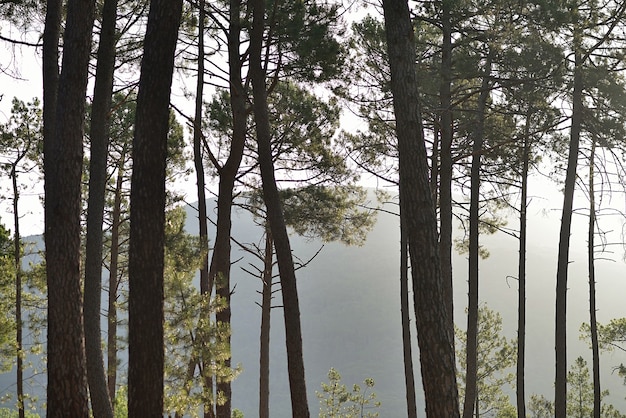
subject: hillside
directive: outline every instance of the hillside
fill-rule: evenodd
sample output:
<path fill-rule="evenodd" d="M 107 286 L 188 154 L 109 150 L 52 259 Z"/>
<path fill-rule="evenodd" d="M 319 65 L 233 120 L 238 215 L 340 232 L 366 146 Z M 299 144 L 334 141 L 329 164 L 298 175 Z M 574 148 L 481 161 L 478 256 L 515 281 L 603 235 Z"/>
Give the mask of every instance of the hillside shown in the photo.
<path fill-rule="evenodd" d="M 320 406 L 315 395 L 331 366 L 340 371 L 347 387 L 368 377 L 375 378 L 377 398 L 382 402 L 381 417 L 402 417 L 405 411 L 399 300 L 398 260 L 399 238 L 397 218 L 382 212 L 364 247 L 349 247 L 335 243 L 327 244 L 309 266 L 297 272 L 301 308 L 305 364 L 311 411 L 315 417 Z M 540 393 L 552 399 L 554 372 L 554 290 L 558 228 L 558 213 L 535 207 L 530 212 L 528 279 L 527 394 Z M 260 302 L 260 282 L 242 270 L 252 259 L 233 245 L 233 259 L 243 258 L 235 263 L 232 270 L 235 292 L 232 298 L 233 308 L 233 364 L 241 363 L 243 371 L 233 384 L 233 406 L 243 411 L 246 417 L 258 416 L 258 348 L 260 309 L 255 302 Z M 516 336 L 517 283 L 517 242 L 509 235 L 484 236 L 481 241 L 492 255 L 481 263 L 480 299 L 503 316 L 505 333 L 510 339 Z M 578 339 L 580 323 L 588 320 L 588 302 L 586 273 L 585 232 L 582 224 L 573 230 L 569 301 L 569 361 L 581 355 L 590 362 L 590 350 Z M 282 418 L 291 416 L 281 309 L 272 311 L 271 384 L 271 417 Z M 626 316 L 623 300 L 626 284 L 623 279 L 624 263 L 620 261 L 602 261 L 597 264 L 599 321 L 605 322 L 614 317 Z M 611 374 L 612 366 L 626 361 L 625 355 L 603 355 L 603 388 L 611 391 L 609 402 L 626 412 L 625 389 L 619 376 Z M 454 254 L 455 314 L 458 326 L 465 328 L 465 317 L 467 269 L 465 255 Z M 239 242 L 259 242 L 260 230 L 246 214 L 237 212 L 233 220 L 233 234 Z M 293 253 L 305 261 L 322 246 L 320 242 L 293 237 Z M 0 396 L 14 390 L 14 371 L 0 376 Z M 197 231 L 193 211 L 189 209 L 187 223 L 189 232 Z M 43 398 L 42 386 L 32 387 Z M 417 403 L 423 408 L 421 393 Z M 44 376 L 38 376 L 38 382 L 45 382 Z"/>

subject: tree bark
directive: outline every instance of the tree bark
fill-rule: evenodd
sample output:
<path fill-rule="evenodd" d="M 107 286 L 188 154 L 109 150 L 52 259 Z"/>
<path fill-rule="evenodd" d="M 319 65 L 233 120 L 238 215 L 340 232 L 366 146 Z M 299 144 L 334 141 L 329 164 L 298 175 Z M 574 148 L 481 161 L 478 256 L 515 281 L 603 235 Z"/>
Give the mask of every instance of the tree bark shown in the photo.
<path fill-rule="evenodd" d="M 473 133 L 473 140 L 471 174 L 471 190 L 469 216 L 469 261 L 468 284 L 468 306 L 467 329 L 466 358 L 466 379 L 463 418 L 472 418 L 474 411 L 474 404 L 478 397 L 477 381 L 478 359 L 478 327 L 479 293 L 479 223 L 481 156 L 483 150 L 485 109 L 487 100 L 490 94 L 491 52 L 486 61 L 477 107 L 476 118 L 476 128 Z"/>
<path fill-rule="evenodd" d="M 595 197 L 594 172 L 596 143 L 592 138 L 591 152 L 589 162 L 589 206 L 588 243 L 588 266 L 589 294 L 590 332 L 592 351 L 592 370 L 593 374 L 594 402 L 593 408 L 594 414 L 594 418 L 600 418 L 601 414 L 601 397 L 600 364 L 598 335 L 597 328 L 596 301 L 595 274 L 595 230 L 596 220 Z"/>
<path fill-rule="evenodd" d="M 406 227 L 412 271 L 414 298 L 422 377 L 426 403 L 426 413 L 428 417 L 454 418 L 459 416 L 455 363 L 454 336 L 448 312 L 450 301 L 446 300 L 445 284 L 442 278 L 437 235 L 437 219 L 428 180 L 428 166 L 421 121 L 417 78 L 415 66 L 415 41 L 408 8 L 407 0 L 384 0 L 383 5 L 392 90 L 398 142 L 401 210 L 406 214 Z"/>
<path fill-rule="evenodd" d="M 518 326 L 516 376 L 516 392 L 517 414 L 518 418 L 526 418 L 525 389 L 525 361 L 526 317 L 526 258 L 527 236 L 528 179 L 530 146 L 530 130 L 532 113 L 529 109 L 527 113 L 523 143 L 522 160 L 521 187 L 520 216 L 519 220 L 520 224 L 518 271 Z"/>
<path fill-rule="evenodd" d="M 270 328 L 272 292 L 273 266 L 273 242 L 270 228 L 266 225 L 266 235 L 264 265 L 264 269 L 262 275 L 262 291 L 260 341 L 259 400 L 259 418 L 269 418 L 269 400 L 270 390 L 269 385 L 270 363 Z"/>
<path fill-rule="evenodd" d="M 401 208 L 400 211 L 400 233 L 401 237 L 400 242 L 400 291 L 402 332 L 403 346 L 403 357 L 407 407 L 407 418 L 417 418 L 417 411 L 414 374 L 412 352 L 411 335 L 410 331 L 409 292 L 408 281 L 409 265 L 408 243 L 404 216 Z"/>
<path fill-rule="evenodd" d="M 583 85 L 582 70 L 581 35 L 580 30 L 576 27 L 574 37 L 574 74 L 572 98 L 572 119 L 570 133 L 569 155 L 564 188 L 564 195 L 559 242 L 556 287 L 555 343 L 555 418 L 567 416 L 567 334 L 566 330 L 567 320 L 566 308 L 569 252 L 573 204 L 582 120 L 583 103 L 582 96 Z"/>
<path fill-rule="evenodd" d="M 133 172 L 131 180 L 131 208 L 129 260 L 129 370 L 128 374 L 129 396 L 129 417 L 152 417 L 163 416 L 163 383 L 164 355 L 163 328 L 164 312 L 163 307 L 164 293 L 163 282 L 164 264 L 165 184 L 169 106 L 175 50 L 182 9 L 182 0 L 152 0 L 148 17 L 138 94 L 132 158 L 133 162 Z"/>
<path fill-rule="evenodd" d="M 95 1 L 82 1 L 70 0 L 67 5 L 67 20 L 64 34 L 62 68 L 58 81 L 57 104 L 47 103 L 56 107 L 54 127 L 44 127 L 45 217 L 46 264 L 48 287 L 48 362 L 47 417 L 89 416 L 84 344 L 80 268 L 80 233 L 81 181 L 83 158 L 82 140 L 86 90 Z M 44 66 L 44 84 L 44 90 L 51 89 L 55 79 L 52 60 L 58 47 L 53 38 L 58 20 L 48 14 L 56 13 L 55 8 L 61 6 L 54 2 L 50 2 L 46 20 L 51 25 L 46 42 L 46 62 Z M 51 118 L 49 114 L 44 116 L 44 124 Z M 54 97 L 46 93 L 44 100 Z M 45 111 L 50 111 L 52 107 L 46 106 Z"/>
<path fill-rule="evenodd" d="M 24 396 L 23 361 L 22 312 L 22 271 L 21 248 L 21 241 L 19 223 L 19 210 L 18 212 L 19 192 L 17 178 L 17 166 L 19 162 L 25 155 L 25 153 L 18 156 L 17 160 L 13 162 L 10 176 L 12 180 L 13 198 L 14 244 L 15 292 L 16 290 L 15 301 L 16 348 L 17 353 L 16 358 L 16 390 L 18 414 L 18 418 L 25 418 Z"/>
<path fill-rule="evenodd" d="M 219 176 L 216 235 L 209 273 L 210 287 L 214 282 L 216 290 L 216 295 L 225 302 L 225 307 L 216 314 L 216 321 L 230 325 L 231 316 L 230 303 L 231 290 L 230 284 L 232 208 L 235 181 L 243 155 L 247 126 L 246 102 L 247 96 L 244 89 L 241 72 L 242 64 L 240 54 L 241 10 L 241 0 L 230 0 L 228 45 L 230 82 L 230 100 L 233 122 L 233 129 L 229 157 L 222 167 L 217 167 Z M 216 417 L 221 418 L 231 418 L 231 378 L 229 377 L 217 382 L 217 391 L 222 393 L 226 400 L 225 404 L 216 406 Z M 224 361 L 224 367 L 230 367 L 231 361 L 230 357 Z M 225 342 L 230 345 L 230 335 Z"/>
<path fill-rule="evenodd" d="M 200 290 L 203 295 L 211 295 L 212 289 L 209 278 L 208 257 L 209 248 L 206 201 L 204 163 L 202 151 L 202 127 L 205 56 L 204 49 L 204 39 L 206 12 L 204 0 L 199 0 L 198 7 L 198 60 L 193 140 L 194 165 L 196 173 L 196 177 L 198 204 L 198 215 L 199 237 L 202 255 L 202 263 L 200 267 Z M 205 373 L 204 380 L 205 392 L 210 399 L 213 395 L 213 377 L 210 372 L 211 367 L 200 367 Z M 211 418 L 215 416 L 214 401 L 205 403 L 204 410 L 204 418 Z M 195 369 L 195 364 L 190 364 L 189 369 L 192 377 Z M 200 359 L 205 365 L 210 363 L 211 359 Z M 206 345 L 210 342 L 201 339 L 200 344 Z M 196 359 L 190 361 L 196 363 Z M 203 354 L 207 351 L 203 349 Z"/>
<path fill-rule="evenodd" d="M 109 116 L 112 96 L 116 38 L 115 28 L 116 20 L 117 0 L 106 0 L 103 7 L 102 18 L 102 26 L 99 44 L 90 131 L 90 142 L 89 195 L 88 200 L 84 296 L 85 302 L 83 307 L 87 372 L 92 409 L 95 418 L 113 418 L 112 402 L 109 395 L 103 361 L 100 320 L 101 310 L 102 253 L 103 233 L 102 227 L 104 214 L 109 136 Z"/>
<path fill-rule="evenodd" d="M 265 5 L 265 0 L 252 0 L 253 18 L 250 40 L 250 75 L 252 80 L 259 164 L 262 178 L 263 197 L 267 208 L 268 219 L 276 253 L 283 297 L 287 357 L 292 409 L 292 417 L 306 418 L 310 416 L 307 399 L 299 305 L 295 270 L 281 202 L 275 178 L 271 146 L 271 139 L 267 100 L 266 75 L 262 66 L 261 53 L 263 41 Z"/>

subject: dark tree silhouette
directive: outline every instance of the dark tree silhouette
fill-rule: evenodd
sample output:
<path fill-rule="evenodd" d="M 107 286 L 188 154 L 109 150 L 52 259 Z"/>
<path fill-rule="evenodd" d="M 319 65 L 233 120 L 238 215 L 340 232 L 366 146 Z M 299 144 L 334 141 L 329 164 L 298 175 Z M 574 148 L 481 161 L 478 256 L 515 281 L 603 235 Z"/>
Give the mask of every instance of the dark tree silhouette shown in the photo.
<path fill-rule="evenodd" d="M 406 230 L 412 269 L 413 288 L 422 376 L 426 402 L 426 412 L 428 417 L 450 418 L 459 416 L 455 366 L 454 337 L 448 313 L 449 301 L 445 301 L 446 293 L 441 273 L 437 232 L 437 221 L 429 183 L 427 157 L 422 130 L 415 59 L 415 39 L 406 0 L 384 0 L 383 4 L 394 108 L 398 141 L 400 202 L 406 217 Z"/>
<path fill-rule="evenodd" d="M 133 149 L 133 172 L 131 182 L 131 220 L 129 254 L 129 417 L 153 417 L 162 416 L 163 406 L 163 375 L 164 361 L 163 328 L 164 313 L 163 309 L 164 291 L 163 287 L 165 204 L 165 183 L 169 113 L 169 105 L 175 49 L 182 10 L 182 0 L 152 0 L 148 17 L 138 94 Z"/>
<path fill-rule="evenodd" d="M 48 287 L 48 355 L 47 417 L 89 417 L 89 412 L 84 347 L 80 266 L 80 236 L 81 182 L 83 159 L 82 141 L 86 91 L 95 1 L 82 1 L 72 0 L 67 3 L 67 17 L 63 41 L 64 49 L 61 74 L 55 87 L 57 74 L 58 40 L 60 24 L 60 3 L 53 1 L 48 3 L 44 41 L 44 140 L 46 264 Z"/>

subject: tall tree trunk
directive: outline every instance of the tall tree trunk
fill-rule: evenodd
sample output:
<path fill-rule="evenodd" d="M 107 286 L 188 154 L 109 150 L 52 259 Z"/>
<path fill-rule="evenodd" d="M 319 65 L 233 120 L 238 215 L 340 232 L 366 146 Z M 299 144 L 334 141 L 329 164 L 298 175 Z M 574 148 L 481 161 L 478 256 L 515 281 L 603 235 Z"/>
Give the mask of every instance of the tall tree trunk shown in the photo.
<path fill-rule="evenodd" d="M 16 389 L 18 413 L 19 418 L 25 418 L 23 379 L 23 352 L 22 323 L 22 280 L 21 241 L 19 225 L 19 213 L 18 209 L 19 193 L 17 178 L 17 166 L 24 154 L 22 154 L 12 165 L 11 174 L 13 193 L 14 241 L 14 257 L 15 279 L 15 289 L 16 293 L 15 298 L 16 348 L 17 353 L 16 358 Z"/>
<path fill-rule="evenodd" d="M 266 226 L 266 235 L 264 265 L 262 280 L 263 285 L 262 290 L 260 342 L 259 401 L 259 418 L 269 418 L 269 397 L 270 391 L 269 387 L 270 361 L 270 328 L 272 292 L 273 266 L 273 242 L 271 232 L 269 226 Z"/>
<path fill-rule="evenodd" d="M 403 346 L 403 357 L 407 407 L 407 418 L 417 418 L 417 410 L 415 388 L 410 327 L 409 302 L 409 289 L 408 284 L 409 264 L 408 243 L 404 215 L 400 207 L 400 289 L 401 311 L 402 332 Z"/>
<path fill-rule="evenodd" d="M 406 0 L 384 0 L 383 5 L 395 116 L 398 141 L 401 210 L 406 214 L 406 228 L 410 255 L 416 317 L 422 377 L 426 403 L 426 413 L 428 417 L 454 418 L 459 416 L 455 363 L 454 340 L 452 322 L 448 316 L 449 296 L 445 290 L 445 284 L 442 278 L 437 237 L 437 219 L 428 180 L 428 166 L 420 116 L 420 106 L 416 71 L 415 42 L 408 7 Z"/>
<path fill-rule="evenodd" d="M 486 102 L 490 95 L 490 85 L 491 63 L 492 57 L 490 51 L 485 66 L 477 107 L 476 118 L 476 128 L 473 134 L 473 140 L 471 174 L 471 190 L 469 216 L 469 258 L 468 291 L 467 343 L 466 354 L 466 379 L 463 418 L 472 418 L 474 410 L 474 405 L 478 396 L 477 381 L 478 359 L 478 327 L 479 293 L 479 227 L 481 155 L 483 150 L 484 134 L 484 125 Z"/>
<path fill-rule="evenodd" d="M 44 144 L 44 155 L 51 153 L 53 143 L 53 139 L 55 132 L 56 106 L 58 91 L 59 67 L 58 68 L 59 54 L 59 44 L 62 9 L 62 0 L 48 0 L 46 3 L 46 13 L 44 30 L 42 39 L 43 45 L 42 57 L 43 99 L 43 122 Z M 44 158 L 44 172 L 46 165 Z"/>
<path fill-rule="evenodd" d="M 242 81 L 241 71 L 242 63 L 240 53 L 241 11 L 241 0 L 230 0 L 228 45 L 230 84 L 230 100 L 233 122 L 233 129 L 229 156 L 223 167 L 216 167 L 219 174 L 219 187 L 218 191 L 216 235 L 209 273 L 210 286 L 215 283 L 216 293 L 225 303 L 225 307 L 216 314 L 216 321 L 230 325 L 231 316 L 230 303 L 230 270 L 232 213 L 233 197 L 235 181 L 243 155 L 247 126 L 246 101 L 247 97 Z M 217 382 L 217 391 L 222 393 L 226 400 L 225 404 L 216 406 L 216 417 L 221 418 L 231 418 L 231 376 Z M 230 357 L 224 361 L 224 367 L 230 367 L 231 361 Z M 230 336 L 226 336 L 226 343 L 230 345 Z"/>
<path fill-rule="evenodd" d="M 452 323 L 448 326 L 454 327 L 453 288 L 452 259 L 452 234 L 453 230 L 452 221 L 453 217 L 452 210 L 452 155 L 453 121 L 451 97 L 452 59 L 452 33 L 450 13 L 451 1 L 445 0 L 441 2 L 442 38 L 442 53 L 440 91 L 440 128 L 441 144 L 439 178 L 440 176 L 439 197 L 440 233 L 439 237 L 441 272 L 448 312 L 448 319 Z"/>
<path fill-rule="evenodd" d="M 137 101 L 135 130 L 133 144 L 133 172 L 131 182 L 131 208 L 129 260 L 129 370 L 128 374 L 129 396 L 129 417 L 152 417 L 163 416 L 163 384 L 164 354 L 163 331 L 164 311 L 163 307 L 164 291 L 163 285 L 165 206 L 165 179 L 169 114 L 169 103 L 175 50 L 182 9 L 182 0 L 151 0 L 148 18 Z"/>
<path fill-rule="evenodd" d="M 265 6 L 265 0 L 254 0 L 251 2 L 253 18 L 250 40 L 250 75 L 252 80 L 259 164 L 262 178 L 263 197 L 267 208 L 267 214 L 276 252 L 283 297 L 287 357 L 292 409 L 292 417 L 309 418 L 303 355 L 299 305 L 295 270 L 281 202 L 275 178 L 271 145 L 271 139 L 267 100 L 266 75 L 262 66 L 261 53 L 263 41 Z"/>
<path fill-rule="evenodd" d="M 90 142 L 89 195 L 88 200 L 84 296 L 85 302 L 83 306 L 87 373 L 92 410 L 95 418 L 113 418 L 112 403 L 108 392 L 107 381 L 103 363 L 102 340 L 100 321 L 101 311 L 101 300 L 103 224 L 109 136 L 109 125 L 115 56 L 116 34 L 115 26 L 116 22 L 117 0 L 105 0 L 102 13 L 102 25 L 99 44 L 90 131 Z"/>
<path fill-rule="evenodd" d="M 193 143 L 194 163 L 196 174 L 198 205 L 198 219 L 200 244 L 203 259 L 200 268 L 200 289 L 202 294 L 210 296 L 212 289 L 209 279 L 208 256 L 209 251 L 205 183 L 204 163 L 202 151 L 202 124 L 204 80 L 204 62 L 205 58 L 204 47 L 204 39 L 206 12 L 204 0 L 199 0 L 198 7 L 198 60 L 195 109 L 194 122 Z M 201 367 L 205 371 L 204 382 L 204 390 L 207 395 L 206 399 L 211 398 L 213 393 L 213 378 L 210 367 Z M 214 405 L 212 401 L 204 405 L 204 418 L 211 418 L 215 416 Z M 190 375 L 193 376 L 195 365 L 189 364 Z M 208 365 L 212 359 L 201 359 L 204 365 Z M 205 345 L 209 343 L 202 338 L 200 344 Z M 189 360 L 195 364 L 196 359 Z M 205 353 L 206 349 L 201 351 Z"/>
<path fill-rule="evenodd" d="M 516 391 L 517 413 L 518 418 L 526 418 L 525 389 L 525 354 L 526 322 L 526 258 L 527 236 L 528 177 L 529 167 L 530 139 L 530 130 L 532 113 L 530 109 L 526 116 L 525 129 L 523 141 L 522 162 L 521 185 L 520 217 L 519 220 L 520 226 L 519 247 L 518 270 L 518 326 L 516 376 Z"/>
<path fill-rule="evenodd" d="M 599 345 L 598 339 L 596 309 L 595 267 L 595 230 L 596 220 L 595 197 L 594 173 L 596 142 L 592 138 L 591 152 L 589 162 L 589 207 L 588 244 L 588 262 L 589 296 L 590 329 L 592 350 L 592 364 L 593 376 L 594 398 L 594 418 L 600 418 L 601 410 L 601 393 L 600 370 Z"/>
<path fill-rule="evenodd" d="M 64 32 L 62 68 L 59 78 L 54 131 L 44 130 L 44 142 L 46 263 L 48 287 L 48 355 L 47 417 L 85 416 L 89 415 L 84 345 L 80 267 L 80 231 L 81 181 L 83 158 L 82 145 L 86 90 L 95 1 L 84 1 L 70 0 L 67 5 L 67 19 Z M 52 63 L 46 62 L 44 73 L 52 76 Z M 56 2 L 51 2 L 48 6 L 56 7 Z M 56 44 L 47 44 L 51 48 L 57 48 Z"/>
<path fill-rule="evenodd" d="M 107 363 L 108 391 L 112 405 L 115 404 L 117 375 L 117 302 L 119 282 L 119 266 L 121 210 L 122 196 L 122 189 L 124 174 L 124 163 L 127 151 L 123 149 L 118 166 L 112 218 L 111 239 L 109 275 L 109 285 L 108 306 L 107 323 L 108 327 L 107 338 Z"/>
<path fill-rule="evenodd" d="M 566 331 L 567 319 L 566 308 L 570 237 L 574 195 L 583 109 L 582 92 L 583 88 L 582 69 L 581 36 L 580 29 L 576 28 L 574 36 L 574 74 L 572 98 L 572 114 L 568 162 L 565 181 L 558 254 L 556 285 L 555 345 L 555 418 L 567 416 L 567 335 Z"/>

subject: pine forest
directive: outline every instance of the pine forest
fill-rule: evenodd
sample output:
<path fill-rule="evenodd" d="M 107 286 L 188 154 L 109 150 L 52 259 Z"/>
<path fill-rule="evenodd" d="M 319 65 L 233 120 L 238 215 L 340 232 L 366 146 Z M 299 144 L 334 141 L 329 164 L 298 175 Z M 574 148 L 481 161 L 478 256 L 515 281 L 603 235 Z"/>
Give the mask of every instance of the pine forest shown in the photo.
<path fill-rule="evenodd" d="M 427 0 L 0 0 L 0 418 L 245 417 L 626 418 L 626 19 L 626 2 L 611 0 Z"/>

